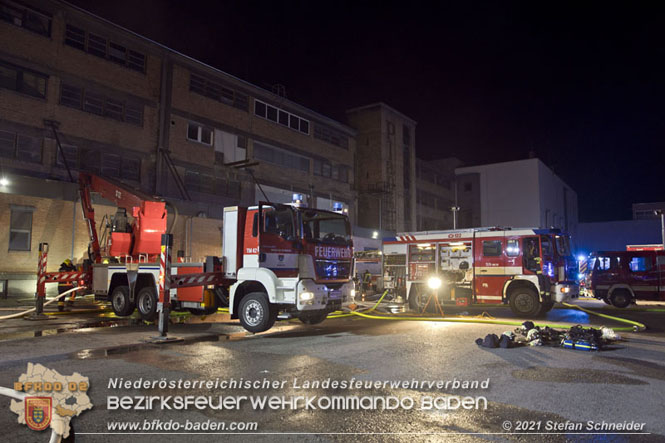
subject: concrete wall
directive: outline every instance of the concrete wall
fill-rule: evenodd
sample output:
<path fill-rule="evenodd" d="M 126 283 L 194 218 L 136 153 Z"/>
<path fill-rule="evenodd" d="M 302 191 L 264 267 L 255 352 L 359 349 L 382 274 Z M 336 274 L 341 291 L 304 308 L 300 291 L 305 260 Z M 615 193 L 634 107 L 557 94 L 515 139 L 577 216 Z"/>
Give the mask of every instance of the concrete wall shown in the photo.
<path fill-rule="evenodd" d="M 579 223 L 577 230 L 576 242 L 578 251 L 585 253 L 602 250 L 614 250 L 621 251 L 626 250 L 626 245 L 647 244 L 658 244 L 662 242 L 661 235 L 661 225 L 660 220 L 627 220 L 625 221 L 617 221 L 586 223 Z"/>
<path fill-rule="evenodd" d="M 577 194 L 538 159 L 534 159 L 459 168 L 457 170 L 460 201 L 468 201 L 467 206 L 473 203 L 476 198 L 479 202 L 480 226 L 543 227 L 556 227 L 567 231 L 575 237 L 578 221 Z M 478 178 L 478 190 L 473 189 L 471 178 L 474 173 Z M 471 185 L 471 189 L 464 189 L 467 182 Z M 461 204 L 462 210 L 466 209 Z"/>

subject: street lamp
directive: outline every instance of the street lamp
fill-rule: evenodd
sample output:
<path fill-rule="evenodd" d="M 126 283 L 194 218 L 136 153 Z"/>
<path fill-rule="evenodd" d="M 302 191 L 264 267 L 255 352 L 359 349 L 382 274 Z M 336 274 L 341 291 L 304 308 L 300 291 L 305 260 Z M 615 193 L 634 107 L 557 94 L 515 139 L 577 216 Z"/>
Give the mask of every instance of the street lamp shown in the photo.
<path fill-rule="evenodd" d="M 461 208 L 458 206 L 453 206 L 449 209 L 453 212 L 453 229 L 457 229 L 457 214 L 460 210 Z"/>
<path fill-rule="evenodd" d="M 661 242 L 664 249 L 665 251 L 665 212 L 661 209 L 654 211 L 655 215 L 656 215 L 660 216 L 661 222 Z"/>

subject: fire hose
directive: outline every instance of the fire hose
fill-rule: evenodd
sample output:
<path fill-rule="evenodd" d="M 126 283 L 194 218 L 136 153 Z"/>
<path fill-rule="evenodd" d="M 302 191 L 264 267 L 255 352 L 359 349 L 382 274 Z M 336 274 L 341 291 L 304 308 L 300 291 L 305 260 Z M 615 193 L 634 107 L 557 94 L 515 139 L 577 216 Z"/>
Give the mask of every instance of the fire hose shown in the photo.
<path fill-rule="evenodd" d="M 85 286 L 79 286 L 81 287 L 76 287 L 68 290 L 50 300 L 45 302 L 43 306 L 46 306 L 73 292 L 83 289 L 88 288 Z M 32 308 L 22 312 L 0 317 L 0 320 L 4 320 L 23 317 L 24 316 L 35 311 L 37 308 Z"/>
<path fill-rule="evenodd" d="M 487 318 L 448 317 L 444 318 L 440 317 L 415 316 L 388 314 L 368 314 L 377 308 L 387 293 L 386 290 L 374 306 L 369 309 L 362 311 L 355 311 L 345 312 L 337 311 L 329 315 L 328 318 L 339 318 L 357 316 L 370 319 L 381 320 L 406 321 L 421 321 L 442 322 L 465 323 L 492 324 L 514 326 L 521 326 L 523 322 L 519 321 L 499 320 Z M 617 332 L 640 332 L 646 330 L 646 326 L 638 322 L 593 311 L 574 305 L 563 303 L 565 307 L 578 309 L 588 314 L 594 315 L 621 323 L 627 324 L 631 326 L 617 327 L 611 328 Z M 561 328 L 563 325 L 540 323 L 533 323 L 540 327 Z"/>

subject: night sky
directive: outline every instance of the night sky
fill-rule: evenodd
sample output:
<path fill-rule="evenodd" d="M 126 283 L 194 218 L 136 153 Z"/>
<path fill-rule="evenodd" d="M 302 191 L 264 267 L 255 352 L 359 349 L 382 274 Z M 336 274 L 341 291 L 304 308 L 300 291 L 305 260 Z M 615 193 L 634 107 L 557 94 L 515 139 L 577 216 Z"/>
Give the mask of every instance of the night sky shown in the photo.
<path fill-rule="evenodd" d="M 417 155 L 424 160 L 455 156 L 469 165 L 527 158 L 531 150 L 578 192 L 581 221 L 630 219 L 632 202 L 665 201 L 662 152 L 665 129 L 665 10 L 651 2 L 546 2 L 454 2 L 437 5 L 415 2 L 308 1 L 290 2 L 266 1 L 209 2 L 140 0 L 91 1 L 75 0 L 75 4 L 181 52 L 270 90 L 277 83 L 285 86 L 288 98 L 344 123 L 345 109 L 383 100 L 417 121 Z"/>

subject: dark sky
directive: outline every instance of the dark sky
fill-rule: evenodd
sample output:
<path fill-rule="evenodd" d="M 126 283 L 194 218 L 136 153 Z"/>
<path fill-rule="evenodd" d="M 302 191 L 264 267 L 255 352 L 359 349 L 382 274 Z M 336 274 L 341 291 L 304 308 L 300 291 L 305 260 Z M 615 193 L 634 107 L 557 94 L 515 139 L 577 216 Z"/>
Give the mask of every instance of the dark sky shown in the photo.
<path fill-rule="evenodd" d="M 632 202 L 664 201 L 663 138 L 665 131 L 665 10 L 654 2 L 474 2 L 460 1 L 436 5 L 411 1 L 394 2 L 330 1 L 176 1 L 138 0 L 92 1 L 76 0 L 72 3 L 193 57 L 268 89 L 277 82 L 286 86 L 287 97 L 326 115 L 344 122 L 344 109 L 382 100 L 417 121 L 417 156 L 426 159 L 456 156 L 469 165 L 527 158 L 530 149 L 578 192 L 581 221 L 630 219 Z"/>

